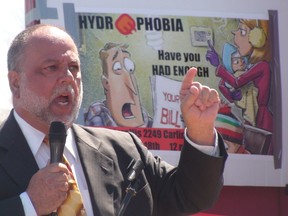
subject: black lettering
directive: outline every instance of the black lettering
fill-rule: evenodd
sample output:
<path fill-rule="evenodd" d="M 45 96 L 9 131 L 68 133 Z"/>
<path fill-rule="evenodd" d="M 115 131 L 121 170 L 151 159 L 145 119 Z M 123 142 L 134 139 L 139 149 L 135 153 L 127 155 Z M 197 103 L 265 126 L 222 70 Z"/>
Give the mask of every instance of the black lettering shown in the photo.
<path fill-rule="evenodd" d="M 136 20 L 137 25 L 137 29 L 140 30 L 142 25 L 144 24 L 144 19 L 140 17 L 137 17 Z"/>
<path fill-rule="evenodd" d="M 190 68 L 190 66 L 173 66 L 173 75 L 176 76 L 184 76 Z"/>
<path fill-rule="evenodd" d="M 87 29 L 87 21 L 86 16 L 84 16 L 80 15 L 79 18 L 79 25 L 80 29 L 84 29 L 82 28 Z"/>
<path fill-rule="evenodd" d="M 93 29 L 94 28 L 94 24 L 93 26 L 95 17 L 93 16 L 88 16 L 88 20 L 90 25 L 90 28 Z"/>
<path fill-rule="evenodd" d="M 146 31 L 170 31 L 183 32 L 184 30 L 183 26 L 182 21 L 181 19 L 169 18 L 163 18 L 155 17 L 157 18 L 148 17 L 150 18 L 145 17 L 145 18 L 138 17 L 137 16 L 136 21 L 137 30 L 141 30 L 143 26 L 144 27 Z"/>
<path fill-rule="evenodd" d="M 99 16 L 96 16 L 96 23 L 97 29 L 104 29 L 104 21 L 103 17 Z"/>
<path fill-rule="evenodd" d="M 159 18 L 155 18 L 154 21 L 154 29 L 157 31 L 161 31 L 162 29 L 161 19 Z"/>
<path fill-rule="evenodd" d="M 160 150 L 160 144 L 157 142 L 151 142 L 147 141 L 149 142 L 144 142 L 144 145 L 150 150 Z"/>
<path fill-rule="evenodd" d="M 160 60 L 164 60 L 164 51 L 162 50 L 158 50 L 158 59 Z"/>
<path fill-rule="evenodd" d="M 112 17 L 108 16 L 106 18 L 105 16 L 106 29 L 113 29 L 114 25 L 113 26 L 113 21 Z"/>
<path fill-rule="evenodd" d="M 190 61 L 195 62 L 200 62 L 200 54 L 198 53 L 183 53 L 184 57 L 184 61 L 186 62 Z"/>
<path fill-rule="evenodd" d="M 209 68 L 207 67 L 197 67 L 197 76 L 200 77 L 209 77 Z"/>
<path fill-rule="evenodd" d="M 80 29 L 86 28 L 85 29 L 89 28 L 94 29 L 94 28 L 103 30 L 104 29 L 113 29 L 113 21 L 112 17 L 106 16 L 91 16 L 79 15 L 79 25 Z"/>
<path fill-rule="evenodd" d="M 152 18 L 145 18 L 145 29 L 147 30 L 151 30 L 152 32 L 153 28 L 153 25 Z"/>
<path fill-rule="evenodd" d="M 169 19 L 165 18 L 163 18 L 163 31 L 170 31 L 170 26 L 169 23 L 170 25 Z"/>
<path fill-rule="evenodd" d="M 181 19 L 176 19 L 176 24 L 175 31 L 179 32 L 179 31 L 183 32 L 184 30 L 183 26 L 182 21 Z"/>
<path fill-rule="evenodd" d="M 158 50 L 158 59 L 161 60 L 166 60 L 170 61 L 170 60 L 174 61 L 178 60 L 176 61 L 181 61 L 181 53 L 179 52 L 165 52 L 162 50 Z"/>
<path fill-rule="evenodd" d="M 171 73 L 171 71 L 170 66 L 166 65 L 162 66 L 164 65 L 152 65 L 152 74 L 155 75 L 169 76 Z"/>

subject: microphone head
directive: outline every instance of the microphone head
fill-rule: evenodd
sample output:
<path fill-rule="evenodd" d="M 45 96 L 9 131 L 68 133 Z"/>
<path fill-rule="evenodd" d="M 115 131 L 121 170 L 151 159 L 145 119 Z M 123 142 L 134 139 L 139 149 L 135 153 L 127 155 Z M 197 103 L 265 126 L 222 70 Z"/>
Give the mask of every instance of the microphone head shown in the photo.
<path fill-rule="evenodd" d="M 66 136 L 66 127 L 64 123 L 59 121 L 53 121 L 50 126 L 49 135 L 49 136 L 52 135 L 59 134 L 63 135 L 64 133 Z"/>
<path fill-rule="evenodd" d="M 49 133 L 50 152 L 51 159 L 50 160 L 51 163 L 56 162 L 62 162 L 62 159 L 65 145 L 67 133 L 66 132 L 66 128 L 65 124 L 59 121 L 55 121 L 51 123 Z"/>

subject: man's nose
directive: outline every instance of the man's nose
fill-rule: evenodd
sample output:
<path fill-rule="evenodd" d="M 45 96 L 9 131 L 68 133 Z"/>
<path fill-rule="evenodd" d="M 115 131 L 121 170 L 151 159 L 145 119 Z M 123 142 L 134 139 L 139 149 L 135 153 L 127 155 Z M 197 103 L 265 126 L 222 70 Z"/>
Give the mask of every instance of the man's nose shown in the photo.
<path fill-rule="evenodd" d="M 60 75 L 61 73 L 60 77 L 60 81 L 61 83 L 70 82 L 74 80 L 74 78 L 73 74 L 69 69 L 69 67 L 63 67 L 61 70 Z"/>

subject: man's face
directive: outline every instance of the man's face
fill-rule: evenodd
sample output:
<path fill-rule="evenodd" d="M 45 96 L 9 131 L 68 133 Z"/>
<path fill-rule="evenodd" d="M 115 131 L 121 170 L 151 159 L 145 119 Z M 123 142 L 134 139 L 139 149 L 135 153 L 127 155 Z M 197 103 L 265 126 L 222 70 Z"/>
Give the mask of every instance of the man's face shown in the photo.
<path fill-rule="evenodd" d="M 135 68 L 134 62 L 130 58 L 130 56 L 128 52 L 119 48 L 113 48 L 108 51 L 108 56 L 106 60 L 108 70 L 106 79 L 101 81 L 106 93 L 107 105 L 112 114 L 112 116 L 116 123 L 120 126 L 133 127 L 137 127 L 143 125 L 144 123 L 138 89 L 136 79 L 134 74 Z"/>
<path fill-rule="evenodd" d="M 72 40 L 63 32 L 54 28 L 44 32 L 36 32 L 35 38 L 31 40 L 28 46 L 25 50 L 25 56 L 22 60 L 22 64 L 20 68 L 21 72 L 13 72 L 16 78 L 14 79 L 19 87 L 19 93 L 16 98 L 15 109 L 22 116 L 24 115 L 27 121 L 31 123 L 42 124 L 44 122 L 49 124 L 53 121 L 62 121 L 68 125 L 72 123 L 76 117 L 81 103 L 82 95 L 82 88 L 80 67 L 80 63 L 77 50 Z M 47 34 L 46 38 L 37 37 L 37 34 Z"/>

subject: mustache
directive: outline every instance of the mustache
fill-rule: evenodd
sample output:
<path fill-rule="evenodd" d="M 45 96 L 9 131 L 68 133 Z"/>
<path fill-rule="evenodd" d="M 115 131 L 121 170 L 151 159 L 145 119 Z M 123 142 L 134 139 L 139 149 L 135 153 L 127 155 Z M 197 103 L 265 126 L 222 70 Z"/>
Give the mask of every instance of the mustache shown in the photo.
<path fill-rule="evenodd" d="M 52 101 L 53 100 L 61 95 L 69 95 L 69 97 L 72 97 L 72 101 L 75 97 L 75 93 L 76 95 L 74 88 L 73 89 L 72 85 L 66 85 L 64 86 L 60 86 L 54 89 L 53 93 L 51 99 L 52 97 Z"/>

